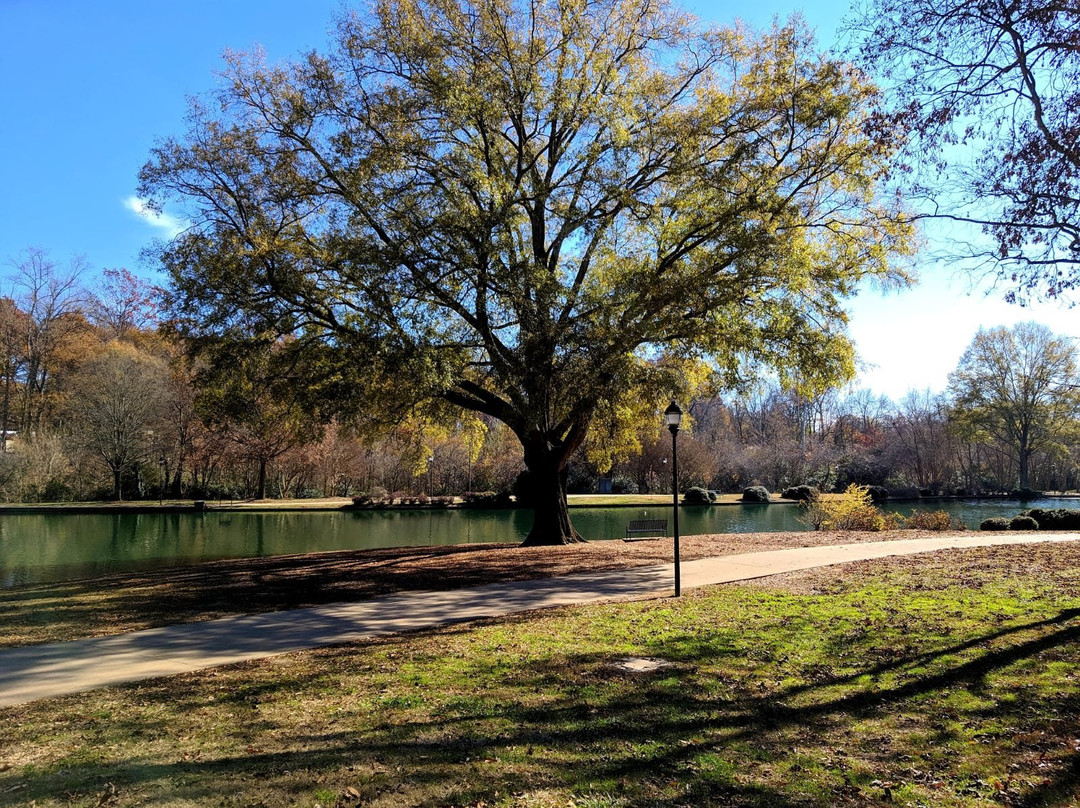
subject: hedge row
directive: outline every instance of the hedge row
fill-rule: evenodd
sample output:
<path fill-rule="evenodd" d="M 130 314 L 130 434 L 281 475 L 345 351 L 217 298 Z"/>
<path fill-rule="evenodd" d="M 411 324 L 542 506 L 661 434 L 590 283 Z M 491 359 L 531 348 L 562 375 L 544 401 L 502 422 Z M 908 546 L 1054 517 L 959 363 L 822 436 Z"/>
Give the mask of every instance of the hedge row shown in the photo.
<path fill-rule="evenodd" d="M 994 517 L 983 520 L 980 524 L 980 529 L 984 531 L 1019 530 L 1059 530 L 1080 531 L 1080 509 L 1049 509 L 1035 508 L 1022 512 L 1011 519 L 1004 517 Z"/>

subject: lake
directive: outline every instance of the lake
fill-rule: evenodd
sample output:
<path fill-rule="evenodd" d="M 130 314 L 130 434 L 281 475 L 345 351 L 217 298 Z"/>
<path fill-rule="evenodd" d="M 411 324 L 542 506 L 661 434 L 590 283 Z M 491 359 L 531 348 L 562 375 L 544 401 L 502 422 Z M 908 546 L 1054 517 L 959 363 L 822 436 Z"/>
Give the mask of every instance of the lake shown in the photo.
<path fill-rule="evenodd" d="M 460 510 L 312 511 L 220 511 L 169 513 L 74 514 L 70 513 L 0 514 L 0 588 L 79 578 L 126 570 L 139 570 L 218 559 L 267 556 L 352 549 L 522 541 L 532 523 L 530 510 Z M 799 520 L 799 508 L 792 504 L 681 507 L 680 530 L 683 535 L 808 530 Z M 622 539 L 627 522 L 635 518 L 671 518 L 671 507 L 572 508 L 571 515 L 577 529 L 589 540 Z M 990 515 L 1011 516 L 1029 505 L 1010 500 L 955 501 L 922 504 L 923 509 L 946 510 L 973 528 Z M 1045 507 L 1080 507 L 1080 499 L 1042 501 Z M 884 509 L 908 514 L 917 503 L 888 503 Z"/>

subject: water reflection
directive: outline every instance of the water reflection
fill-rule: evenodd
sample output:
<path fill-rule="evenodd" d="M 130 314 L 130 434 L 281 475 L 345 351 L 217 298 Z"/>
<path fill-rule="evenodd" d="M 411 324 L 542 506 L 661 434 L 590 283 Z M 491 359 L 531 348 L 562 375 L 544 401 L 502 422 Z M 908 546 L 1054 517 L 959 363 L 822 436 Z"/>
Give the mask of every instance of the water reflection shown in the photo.
<path fill-rule="evenodd" d="M 467 510 L 435 511 L 312 512 L 230 512 L 114 514 L 0 514 L 0 586 L 5 587 L 69 579 L 128 569 L 145 569 L 224 558 L 253 557 L 350 549 L 522 541 L 531 526 L 531 512 L 511 510 Z M 770 505 L 684 507 L 679 513 L 682 534 L 765 532 L 806 530 L 797 505 Z M 670 508 L 652 506 L 645 508 L 573 508 L 572 520 L 582 535 L 591 540 L 622 538 L 629 519 L 670 518 Z M 922 505 L 934 509 L 945 509 L 974 528 L 987 516 L 1015 514 L 1022 507 L 1015 501 L 977 501 Z M 913 503 L 890 504 L 887 509 L 909 513 Z M 1050 507 L 1078 507 L 1078 501 L 1055 501 Z"/>

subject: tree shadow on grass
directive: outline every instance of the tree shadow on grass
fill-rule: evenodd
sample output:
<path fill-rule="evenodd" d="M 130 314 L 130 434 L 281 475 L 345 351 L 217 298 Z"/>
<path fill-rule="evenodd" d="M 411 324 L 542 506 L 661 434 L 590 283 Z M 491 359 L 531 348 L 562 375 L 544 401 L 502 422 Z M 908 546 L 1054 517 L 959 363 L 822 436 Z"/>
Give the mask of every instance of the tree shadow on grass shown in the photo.
<path fill-rule="evenodd" d="M 524 548 L 517 545 L 486 544 L 412 548 L 390 548 L 303 555 L 228 560 L 64 583 L 34 585 L 0 592 L 0 647 L 115 633 L 150 627 L 208 620 L 229 615 L 264 613 L 336 603 L 366 601 L 400 592 L 453 590 L 490 584 L 541 579 L 577 573 L 625 568 L 626 563 L 617 556 L 590 558 L 587 570 L 575 548 Z M 658 559 L 642 558 L 635 563 L 649 564 Z"/>
<path fill-rule="evenodd" d="M 839 763 L 809 774 L 805 768 L 836 754 L 834 743 L 858 723 L 911 712 L 924 732 L 937 731 L 946 745 L 951 731 L 938 723 L 939 697 L 955 689 L 983 690 L 993 704 L 966 708 L 954 719 L 975 726 L 990 719 L 1026 733 L 1044 731 L 1051 746 L 1039 752 L 1049 768 L 1001 793 L 986 785 L 982 799 L 1033 808 L 1069 805 L 1080 789 L 1080 755 L 1059 753 L 1054 743 L 1075 737 L 1080 697 L 1069 691 L 1044 696 L 1032 687 L 1000 697 L 986 678 L 1016 664 L 1056 653 L 1073 660 L 1080 635 L 1076 609 L 1042 620 L 1017 625 L 884 662 L 869 661 L 851 673 L 788 686 L 753 689 L 762 682 L 739 681 L 718 696 L 698 670 L 714 664 L 719 648 L 709 632 L 646 643 L 649 655 L 676 659 L 676 666 L 639 676 L 617 672 L 608 656 L 582 654 L 508 669 L 501 690 L 443 703 L 441 708 L 408 712 L 408 706 L 355 707 L 353 714 L 333 721 L 313 714 L 311 732 L 298 727 L 289 738 L 266 743 L 281 728 L 258 710 L 260 704 L 317 703 L 326 681 L 312 681 L 308 668 L 268 673 L 258 665 L 241 665 L 212 674 L 195 674 L 124 688 L 131 702 L 169 707 L 177 717 L 207 709 L 211 682 L 226 723 L 246 750 L 210 761 L 137 759 L 108 764 L 68 765 L 66 774 L 35 779 L 18 792 L 20 801 L 44 800 L 66 791 L 91 791 L 106 771 L 115 785 L 137 791 L 163 787 L 177 799 L 206 800 L 224 787 L 244 790 L 254 777 L 276 791 L 299 793 L 318 784 L 355 787 L 365 800 L 404 787 L 420 805 L 472 804 L 527 789 L 563 789 L 580 795 L 597 790 L 629 805 L 821 806 L 889 803 L 884 788 L 848 775 Z M 406 638 L 388 639 L 316 652 L 310 667 L 325 676 L 358 676 L 357 661 L 369 649 L 407 647 Z M 134 733 L 168 732 L 171 713 L 141 712 L 98 732 L 117 742 Z M 901 774 L 921 752 L 901 737 L 878 756 L 882 780 Z M 993 740 L 1021 760 L 1025 752 L 999 731 Z M 752 774 L 756 761 L 782 772 L 768 781 Z M 435 639 L 473 631 L 469 628 L 439 631 Z M 896 683 L 882 687 L 877 680 L 889 673 Z M 0 772 L 1 791 L 14 776 Z M 930 666 L 931 672 L 905 674 L 905 670 Z M 953 764 L 937 761 L 947 777 Z M 60 702 L 75 709 L 78 698 Z"/>
<path fill-rule="evenodd" d="M 1013 804 L 1018 808 L 1056 808 L 1057 806 L 1074 805 L 1077 795 L 1080 791 L 1080 754 L 1074 752 L 1066 757 L 1053 775 L 1023 795 Z"/>

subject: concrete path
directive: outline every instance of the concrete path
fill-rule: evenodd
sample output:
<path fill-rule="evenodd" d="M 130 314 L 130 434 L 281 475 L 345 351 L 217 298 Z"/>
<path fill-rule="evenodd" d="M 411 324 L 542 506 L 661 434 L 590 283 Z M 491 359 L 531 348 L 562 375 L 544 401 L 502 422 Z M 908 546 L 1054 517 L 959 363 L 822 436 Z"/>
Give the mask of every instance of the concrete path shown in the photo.
<path fill-rule="evenodd" d="M 360 603 L 338 604 L 191 623 L 93 639 L 0 650 L 0 706 L 15 705 L 43 698 L 155 677 L 165 676 L 285 653 L 530 610 L 620 598 L 671 593 L 674 565 L 666 564 L 477 587 L 443 592 L 409 592 Z M 740 554 L 685 562 L 681 566 L 683 588 L 744 580 L 846 562 L 954 548 L 1080 540 L 1080 534 L 979 534 L 968 536 L 857 543 Z"/>

